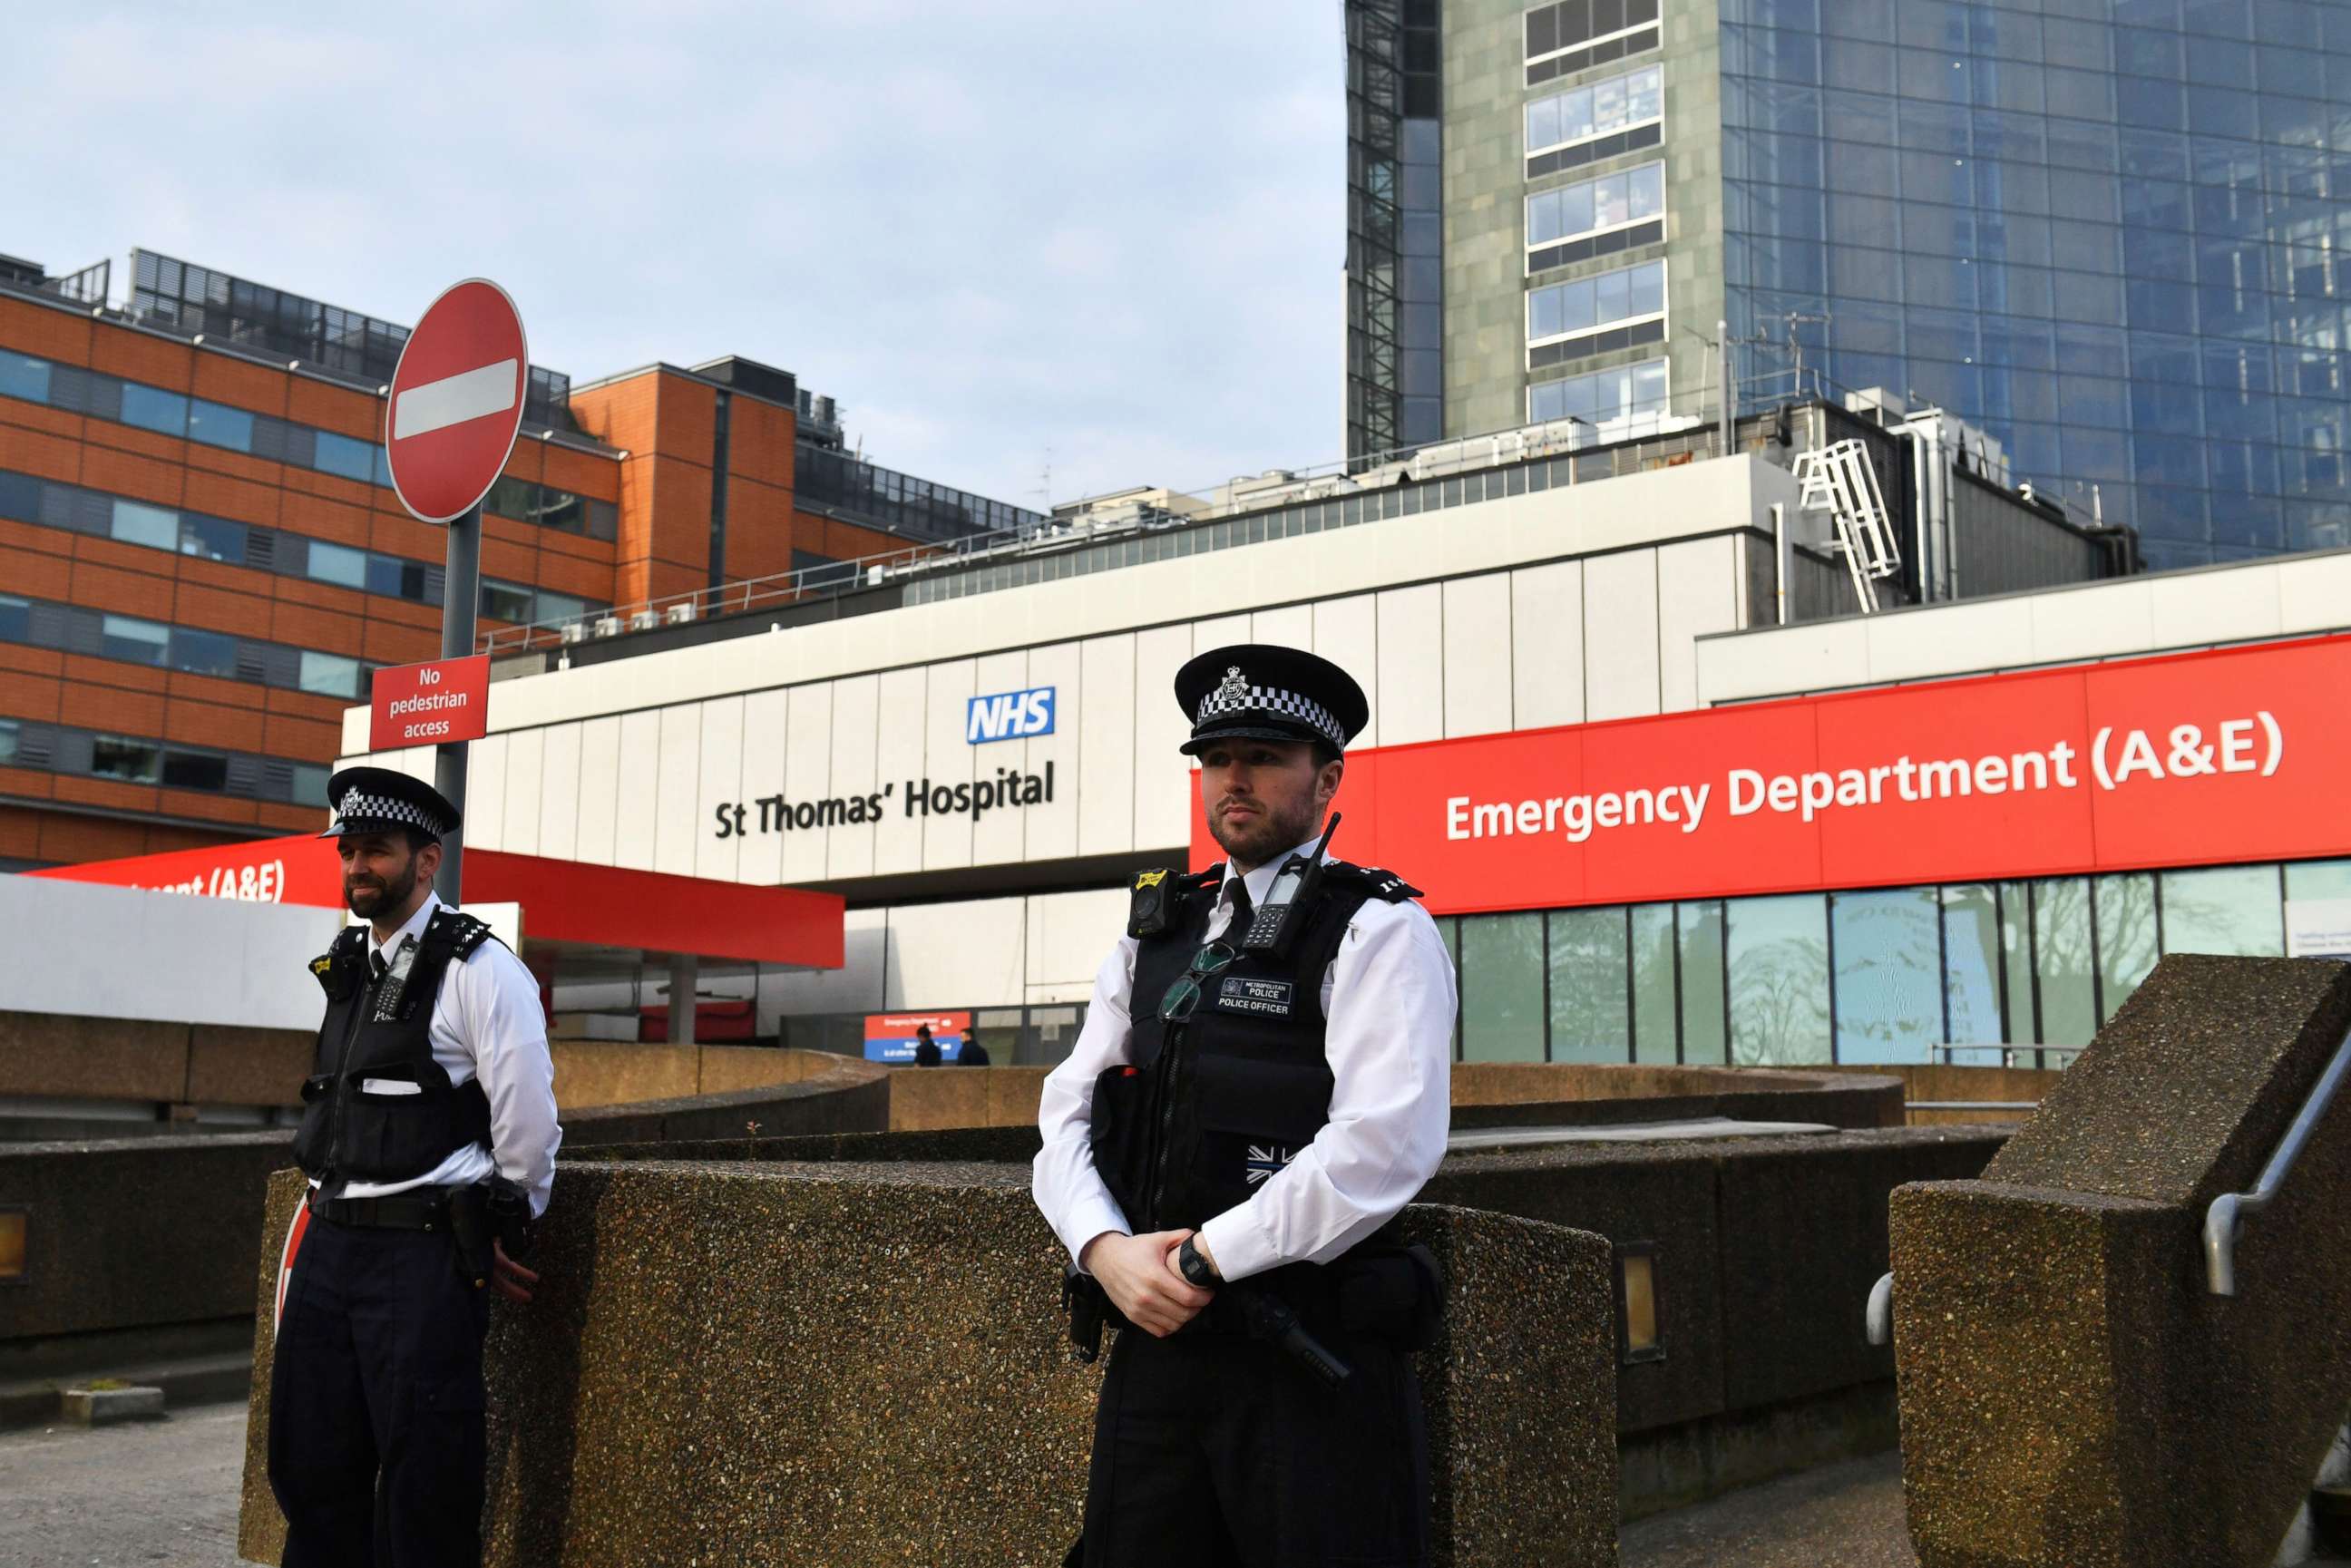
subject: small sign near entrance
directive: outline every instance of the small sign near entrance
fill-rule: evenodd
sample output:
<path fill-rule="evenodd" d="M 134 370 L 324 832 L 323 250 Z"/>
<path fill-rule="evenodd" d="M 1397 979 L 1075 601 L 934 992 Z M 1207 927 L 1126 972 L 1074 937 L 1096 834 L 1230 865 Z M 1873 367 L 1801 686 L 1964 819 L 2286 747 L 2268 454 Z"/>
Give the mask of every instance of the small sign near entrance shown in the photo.
<path fill-rule="evenodd" d="M 910 1065 L 916 1061 L 919 1026 L 928 1026 L 944 1064 L 956 1061 L 971 1032 L 971 1013 L 967 1010 L 917 1014 L 868 1015 L 865 1019 L 864 1059 L 873 1061 Z"/>
<path fill-rule="evenodd" d="M 391 385 L 384 439 L 391 476 L 399 497 L 412 514 L 427 523 L 449 523 L 464 515 L 485 497 L 505 465 L 519 433 L 528 382 L 528 359 L 523 327 L 512 300 L 497 284 L 472 277 L 455 285 L 434 300 L 406 342 Z"/>
<path fill-rule="evenodd" d="M 371 749 L 378 751 L 481 739 L 486 735 L 486 694 L 489 682 L 489 657 L 486 653 L 376 670 L 372 678 Z"/>

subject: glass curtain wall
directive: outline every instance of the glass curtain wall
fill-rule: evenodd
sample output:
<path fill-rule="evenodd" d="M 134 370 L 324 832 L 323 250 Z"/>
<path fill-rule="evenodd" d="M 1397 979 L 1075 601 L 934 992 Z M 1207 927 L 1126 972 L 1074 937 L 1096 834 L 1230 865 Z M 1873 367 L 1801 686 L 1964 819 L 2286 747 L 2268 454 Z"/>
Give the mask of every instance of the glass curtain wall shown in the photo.
<path fill-rule="evenodd" d="M 1722 0 L 1721 32 L 1726 289 L 1734 336 L 1802 342 L 1808 392 L 1877 387 L 1974 422 L 2004 444 L 2012 472 L 2077 511 L 2137 526 L 2158 569 L 2351 543 L 2351 399 L 2346 399 L 2351 216 L 2342 126 L 2351 104 L 2351 8 L 2335 0 L 2147 0 L 2057 6 L 1980 0 Z M 1757 398 L 1792 392 L 1792 355 L 1761 345 L 1744 352 Z"/>
<path fill-rule="evenodd" d="M 1462 1005 L 1456 1055 L 1462 1061 L 1773 1065 L 1951 1062 L 2063 1067 L 2129 998 L 2164 953 L 2280 955 L 2302 930 L 2296 951 L 2319 951 L 2324 933 L 2339 930 L 2351 946 L 2351 860 L 1633 905 L 1611 905 L 1449 918 L 1437 922 L 1458 965 Z"/>

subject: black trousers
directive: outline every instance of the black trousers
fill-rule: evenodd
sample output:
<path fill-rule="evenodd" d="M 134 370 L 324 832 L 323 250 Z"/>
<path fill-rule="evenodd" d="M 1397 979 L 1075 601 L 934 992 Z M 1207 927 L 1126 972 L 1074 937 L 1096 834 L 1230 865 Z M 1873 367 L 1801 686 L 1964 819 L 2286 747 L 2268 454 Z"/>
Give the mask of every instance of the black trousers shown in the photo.
<path fill-rule="evenodd" d="M 267 1456 L 270 1485 L 288 1524 L 285 1568 L 478 1568 L 485 1464 L 483 1356 L 488 1295 L 458 1276 L 452 1240 L 447 1232 L 348 1228 L 312 1215 L 293 1268 L 276 1343 Z"/>
<path fill-rule="evenodd" d="M 1428 1465 L 1418 1382 L 1405 1353 L 1368 1338 L 1320 1336 L 1353 1371 L 1336 1390 L 1324 1388 L 1275 1347 L 1231 1335 L 1185 1333 L 1163 1341 L 1131 1329 L 1116 1338 L 1101 1396 L 1087 1498 L 1083 1565 L 1097 1568 L 1424 1568 L 1427 1562 Z"/>

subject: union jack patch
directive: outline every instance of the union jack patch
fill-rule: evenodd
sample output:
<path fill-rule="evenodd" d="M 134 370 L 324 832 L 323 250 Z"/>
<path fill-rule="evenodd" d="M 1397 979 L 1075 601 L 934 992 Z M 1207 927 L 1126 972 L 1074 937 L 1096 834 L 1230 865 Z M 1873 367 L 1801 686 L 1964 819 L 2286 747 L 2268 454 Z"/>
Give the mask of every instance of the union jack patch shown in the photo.
<path fill-rule="evenodd" d="M 1251 1186 L 1262 1183 L 1286 1167 L 1294 1156 L 1293 1152 L 1278 1146 L 1251 1145 L 1247 1151 L 1245 1164 L 1245 1179 Z"/>

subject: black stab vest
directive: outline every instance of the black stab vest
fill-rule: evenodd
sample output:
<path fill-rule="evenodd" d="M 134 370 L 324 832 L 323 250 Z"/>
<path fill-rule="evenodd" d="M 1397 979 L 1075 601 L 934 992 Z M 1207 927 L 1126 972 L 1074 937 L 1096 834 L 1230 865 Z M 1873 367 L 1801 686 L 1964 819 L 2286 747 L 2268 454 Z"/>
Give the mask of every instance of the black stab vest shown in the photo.
<path fill-rule="evenodd" d="M 492 936 L 486 923 L 444 906 L 428 922 L 404 978 L 371 979 L 366 927 L 354 925 L 339 934 L 328 953 L 309 965 L 325 989 L 329 1002 L 314 1051 L 313 1072 L 303 1084 L 304 1113 L 294 1143 L 300 1168 L 329 1190 L 343 1181 L 389 1182 L 425 1176 L 459 1150 L 490 1139 L 490 1108 L 478 1077 L 456 1086 L 431 1052 L 430 1028 L 435 999 L 449 965 L 469 956 Z"/>
<path fill-rule="evenodd" d="M 1221 866 L 1192 876 L 1146 873 L 1136 892 L 1137 920 L 1161 930 L 1129 929 L 1139 940 L 1131 999 L 1133 1061 L 1106 1070 L 1095 1082 L 1091 1126 L 1094 1164 L 1135 1232 L 1196 1227 L 1251 1197 L 1327 1124 L 1332 1088 L 1321 995 L 1323 978 L 1357 910 L 1373 897 L 1400 902 L 1418 893 L 1384 872 L 1329 862 L 1287 958 L 1245 952 L 1208 980 L 1191 1019 L 1178 1025 L 1161 1021 L 1162 1000 L 1200 952 L 1222 878 Z M 1146 904 L 1160 917 L 1144 921 Z"/>

